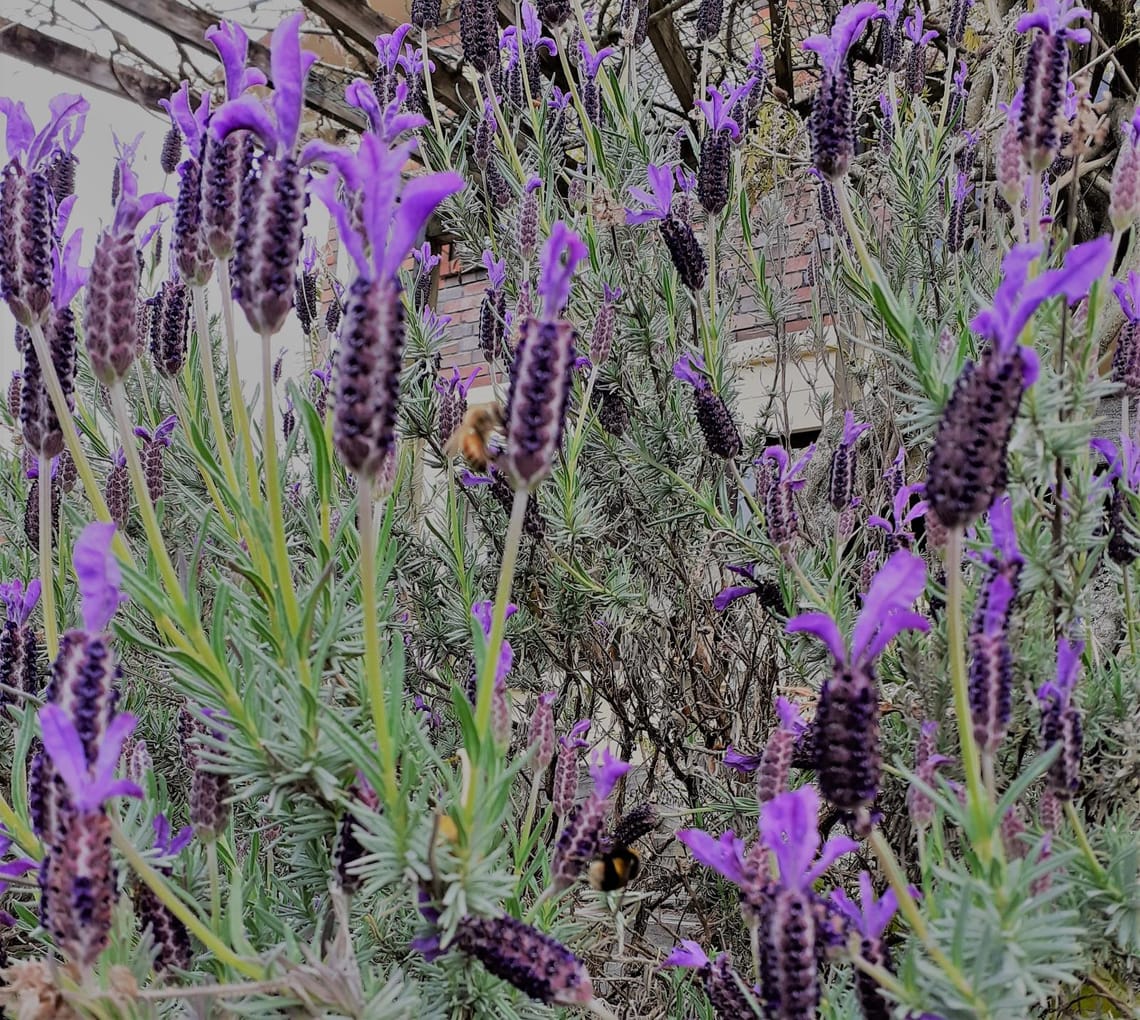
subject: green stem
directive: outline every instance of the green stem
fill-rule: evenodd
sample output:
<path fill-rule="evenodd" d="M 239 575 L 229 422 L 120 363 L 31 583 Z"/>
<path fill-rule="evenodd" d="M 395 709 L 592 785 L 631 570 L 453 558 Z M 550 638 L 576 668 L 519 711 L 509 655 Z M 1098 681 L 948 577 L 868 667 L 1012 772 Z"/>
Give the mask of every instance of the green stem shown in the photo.
<path fill-rule="evenodd" d="M 273 398 L 273 361 L 271 347 L 272 335 L 264 332 L 261 336 L 263 433 L 262 442 L 267 506 L 271 520 L 272 548 L 274 567 L 284 608 L 288 632 L 295 646 L 300 636 L 300 610 L 290 565 L 287 539 L 284 522 L 284 513 L 276 437 Z M 310 751 L 315 749 L 317 734 L 317 716 L 316 711 L 319 678 L 313 676 L 306 649 L 298 648 L 297 667 L 301 681 L 310 696 L 305 703 L 305 717 L 304 722 Z"/>
<path fill-rule="evenodd" d="M 373 510 L 374 482 L 369 476 L 359 476 L 357 509 L 360 537 L 360 577 L 363 619 L 365 685 L 370 704 L 375 739 L 380 759 L 385 805 L 388 810 L 399 811 L 398 785 L 396 776 L 395 755 L 387 713 L 387 700 L 380 652 L 376 584 L 376 540 Z"/>
<path fill-rule="evenodd" d="M 947 636 L 951 683 L 961 752 L 962 765 L 967 785 L 969 809 L 976 824 L 984 820 L 984 834 L 979 830 L 976 850 L 983 863 L 987 865 L 993 856 L 992 843 L 987 807 L 989 802 L 983 787 L 978 748 L 974 738 L 972 716 L 970 709 L 962 610 L 962 528 L 949 529 L 946 548 Z"/>
<path fill-rule="evenodd" d="M 747 487 L 744 479 L 734 459 L 728 459 L 728 466 L 740 492 L 744 497 L 752 513 L 757 527 L 759 527 L 764 518 L 763 512 Z"/>
<path fill-rule="evenodd" d="M 858 261 L 869 281 L 879 285 L 885 294 L 887 290 L 877 265 L 872 261 L 854 214 L 847 188 L 847 178 L 833 183 L 833 189 L 843 222 L 855 248 Z"/>
<path fill-rule="evenodd" d="M 239 956 L 216 936 L 181 899 L 172 892 L 163 877 L 149 865 L 122 831 L 116 819 L 111 815 L 112 839 L 114 844 L 140 879 L 155 895 L 218 960 L 254 980 L 262 980 L 266 974 L 262 966 Z"/>
<path fill-rule="evenodd" d="M 229 444 L 229 440 L 221 409 L 213 358 L 212 342 L 210 337 L 206 304 L 206 291 L 204 286 L 192 286 L 194 313 L 197 331 L 199 360 L 209 414 L 219 457 L 227 482 L 235 497 L 240 490 Z"/>
<path fill-rule="evenodd" d="M 130 422 L 123 383 L 120 379 L 109 386 L 112 409 L 126 459 L 128 470 L 140 511 L 149 546 L 154 557 L 168 594 L 174 603 L 178 614 L 184 617 L 188 608 L 181 584 L 169 555 L 149 493 Z"/>
<path fill-rule="evenodd" d="M 495 674 L 504 633 L 507 607 L 510 598 L 529 494 L 529 489 L 520 488 L 515 491 L 509 526 L 505 541 L 493 611 L 491 631 L 487 641 L 485 660 L 478 680 L 475 722 L 480 741 L 484 742 L 489 731 Z"/>
<path fill-rule="evenodd" d="M 235 433 L 241 440 L 251 502 L 256 506 L 260 504 L 260 490 L 256 480 L 254 453 L 249 415 L 241 395 L 239 366 L 237 359 L 233 300 L 228 261 L 216 260 L 221 297 L 223 321 L 227 347 L 227 380 L 230 398 L 231 411 L 235 422 Z"/>
<path fill-rule="evenodd" d="M 217 847 L 217 838 L 210 838 L 206 844 L 206 848 L 210 901 L 210 919 L 212 928 L 217 929 L 221 913 L 221 897 Z"/>
<path fill-rule="evenodd" d="M 423 65 L 423 73 L 428 104 L 431 114 L 433 126 L 436 136 L 440 143 L 442 148 L 446 149 L 438 113 L 435 101 L 431 73 L 429 69 L 431 61 L 430 60 L 427 31 L 426 27 L 421 27 L 421 46 Z"/>
<path fill-rule="evenodd" d="M 1125 564 L 1122 568 L 1122 579 L 1125 610 L 1125 621 L 1131 657 L 1134 667 L 1138 663 L 1137 652 L 1137 645 L 1134 626 L 1135 618 L 1131 589 L 1129 565 Z M 1140 685 L 1140 674 L 1135 680 Z"/>
<path fill-rule="evenodd" d="M 878 829 L 873 829 L 867 840 L 879 861 L 888 883 L 895 893 L 899 904 L 899 910 L 932 959 L 940 968 L 966 1001 L 971 1002 L 978 1011 L 976 1017 L 988 1017 L 989 1013 L 978 999 L 966 977 L 933 939 L 915 900 L 911 894 L 907 880 L 890 847 Z"/>
<path fill-rule="evenodd" d="M 62 430 L 65 444 L 75 464 L 88 499 L 98 520 L 108 522 L 111 517 L 97 480 L 80 442 L 73 415 L 59 381 L 42 328 L 39 324 L 34 324 L 28 329 L 53 408 Z M 121 555 L 128 555 L 127 547 L 121 536 L 117 536 L 116 551 Z"/>
<path fill-rule="evenodd" d="M 51 459 L 41 452 L 39 459 L 37 484 L 39 517 L 38 531 L 39 558 L 41 582 L 41 592 L 45 639 L 49 659 L 54 660 L 58 651 L 58 622 L 56 616 L 54 581 L 52 510 L 52 482 Z"/>
<path fill-rule="evenodd" d="M 1064 806 L 1065 814 L 1073 829 L 1078 844 L 1091 869 L 1100 881 L 1105 881 L 1108 876 L 1104 868 L 1100 863 L 1089 841 L 1082 821 L 1073 804 L 1072 800 L 1066 800 Z"/>

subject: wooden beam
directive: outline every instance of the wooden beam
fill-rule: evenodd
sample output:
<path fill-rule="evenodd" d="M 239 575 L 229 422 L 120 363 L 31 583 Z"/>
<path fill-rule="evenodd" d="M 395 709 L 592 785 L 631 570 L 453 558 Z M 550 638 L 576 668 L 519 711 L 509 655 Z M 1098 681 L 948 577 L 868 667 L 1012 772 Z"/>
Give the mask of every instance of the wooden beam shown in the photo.
<path fill-rule="evenodd" d="M 788 17 L 786 0 L 769 0 L 768 17 L 774 52 L 773 75 L 775 85 L 785 93 L 788 104 L 795 104 L 795 86 L 791 44 L 791 28 Z"/>
<path fill-rule="evenodd" d="M 170 81 L 129 66 L 115 63 L 111 57 L 98 55 L 25 26 L 0 18 L 0 53 L 49 70 L 82 83 L 135 102 L 147 108 L 155 108 L 159 99 L 168 98 L 174 86 Z"/>
<path fill-rule="evenodd" d="M 104 0 L 108 5 L 132 16 L 185 45 L 216 58 L 216 50 L 205 39 L 204 34 L 207 28 L 217 23 L 219 18 L 204 11 L 188 7 L 176 0 Z M 306 106 L 341 125 L 359 131 L 366 125 L 363 116 L 343 100 L 344 88 L 352 80 L 349 74 L 339 69 L 317 63 L 310 72 L 306 85 Z M 271 70 L 269 48 L 251 40 L 249 48 L 249 62 L 269 75 Z"/>
<path fill-rule="evenodd" d="M 398 26 L 390 19 L 375 11 L 360 0 L 302 0 L 303 7 L 323 20 L 332 28 L 365 49 L 366 53 L 373 54 L 375 40 L 378 35 L 390 33 Z M 474 90 L 450 63 L 450 58 L 440 50 L 429 45 L 429 57 L 437 66 L 432 78 L 433 94 L 444 106 L 456 113 L 462 114 L 473 105 Z"/>
<path fill-rule="evenodd" d="M 649 10 L 650 14 L 648 36 L 669 83 L 683 111 L 687 112 L 693 108 L 694 98 L 694 70 L 683 48 L 672 11 L 655 18 L 654 14 L 670 6 L 670 0 L 650 0 Z"/>

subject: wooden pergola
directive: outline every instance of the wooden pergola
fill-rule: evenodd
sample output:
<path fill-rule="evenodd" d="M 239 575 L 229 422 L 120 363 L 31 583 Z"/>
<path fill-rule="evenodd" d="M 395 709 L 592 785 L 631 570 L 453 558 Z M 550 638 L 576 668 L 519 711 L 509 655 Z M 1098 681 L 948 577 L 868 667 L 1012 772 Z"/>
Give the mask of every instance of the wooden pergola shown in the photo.
<path fill-rule="evenodd" d="M 150 108 L 177 88 L 179 74 L 164 74 L 157 64 L 146 66 L 130 43 L 130 33 L 113 32 L 118 52 L 107 55 L 64 40 L 41 27 L 0 19 L 0 54 L 25 61 Z M 374 39 L 397 28 L 398 21 L 360 0 L 299 0 L 300 6 L 327 28 L 340 60 L 320 60 L 309 75 L 306 98 L 310 110 L 324 120 L 328 129 L 358 131 L 365 125 L 359 113 L 343 101 L 344 88 L 356 74 L 367 73 L 375 59 Z M 205 30 L 220 19 L 217 13 L 177 0 L 76 0 L 90 11 L 99 5 L 170 38 L 181 51 L 216 59 L 213 49 L 204 39 Z M 692 0 L 650 0 L 649 41 L 670 95 L 670 103 L 684 113 L 693 108 L 698 73 L 682 39 L 678 19 Z M 475 91 L 459 54 L 431 45 L 428 52 L 436 67 L 432 82 L 435 96 L 445 109 L 459 115 L 472 107 Z M 792 88 L 788 31 L 774 31 L 775 48 L 774 75 L 776 82 L 791 96 Z M 250 61 L 269 74 L 269 51 L 262 42 L 251 42 Z M 513 23 L 516 17 L 514 0 L 498 0 L 501 25 Z M 772 0 L 767 14 L 773 26 L 782 23 L 785 0 Z"/>

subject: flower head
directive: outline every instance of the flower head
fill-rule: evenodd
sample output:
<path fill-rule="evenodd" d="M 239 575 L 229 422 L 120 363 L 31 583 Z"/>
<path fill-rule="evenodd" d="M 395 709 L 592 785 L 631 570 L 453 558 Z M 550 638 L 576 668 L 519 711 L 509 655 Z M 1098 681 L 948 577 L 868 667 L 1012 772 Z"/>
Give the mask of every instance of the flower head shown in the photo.
<path fill-rule="evenodd" d="M 35 170 L 44 166 L 58 147 L 70 152 L 83 132 L 89 107 L 88 101 L 80 95 L 61 93 L 49 101 L 49 119 L 43 128 L 37 132 L 23 102 L 0 96 L 0 111 L 6 118 L 5 144 L 9 161 L 15 161 L 26 170 Z"/>
<path fill-rule="evenodd" d="M 6 612 L 6 621 L 22 627 L 27 621 L 39 600 L 41 592 L 41 582 L 39 578 L 34 578 L 28 584 L 26 589 L 19 579 L 0 585 L 0 601 L 4 604 Z"/>
<path fill-rule="evenodd" d="M 215 112 L 210 122 L 210 135 L 220 141 L 235 131 L 250 130 L 260 138 L 270 153 L 282 157 L 294 152 L 298 138 L 304 99 L 304 82 L 309 70 L 318 58 L 316 54 L 301 48 L 300 29 L 305 16 L 302 11 L 285 18 L 273 32 L 270 44 L 273 91 L 268 110 L 254 95 L 242 94 L 230 99 Z"/>
<path fill-rule="evenodd" d="M 924 616 L 909 609 L 925 588 L 925 564 L 920 557 L 901 550 L 892 555 L 877 574 L 867 594 L 851 635 L 850 650 L 846 646 L 834 618 L 819 612 L 802 614 L 790 620 L 787 626 L 788 633 L 806 632 L 814 635 L 826 645 L 836 662 L 856 667 L 866 667 L 880 654 L 891 640 L 904 630 L 928 631 L 930 623 Z"/>
<path fill-rule="evenodd" d="M 698 943 L 692 940 L 683 940 L 673 950 L 660 965 L 661 968 L 672 967 L 695 969 L 702 969 L 710 965 L 710 960 Z"/>
<path fill-rule="evenodd" d="M 875 898 L 875 886 L 868 872 L 862 870 L 859 874 L 859 903 L 857 904 L 841 889 L 834 890 L 831 895 L 831 901 L 843 916 L 847 918 L 864 938 L 877 939 L 885 932 L 899 908 L 899 902 L 894 890 L 889 888 L 880 898 Z"/>
<path fill-rule="evenodd" d="M 166 112 L 185 139 L 192 157 L 196 160 L 202 151 L 202 146 L 210 116 L 210 95 L 207 91 L 201 96 L 197 108 L 193 107 L 189 81 L 183 80 L 178 90 L 168 99 L 159 100 L 159 104 Z"/>
<path fill-rule="evenodd" d="M 39 710 L 43 746 L 70 793 L 75 807 L 81 812 L 97 811 L 105 801 L 115 796 L 142 797 L 142 791 L 135 783 L 114 778 L 125 740 L 137 725 L 135 717 L 125 712 L 114 716 L 103 735 L 95 760 L 89 768 L 83 742 L 68 714 L 56 704 L 48 704 Z"/>
<path fill-rule="evenodd" d="M 781 886 L 805 891 L 840 857 L 858 848 L 858 843 L 846 837 L 836 837 L 829 840 L 821 848 L 818 827 L 819 797 L 813 787 L 807 786 L 777 796 L 762 808 L 759 825 L 761 838 L 777 859 Z"/>
<path fill-rule="evenodd" d="M 727 131 L 735 141 L 740 137 L 740 125 L 730 116 L 737 102 L 750 91 L 755 83 L 755 79 L 750 79 L 742 85 L 726 94 L 717 87 L 707 86 L 708 99 L 696 101 L 695 105 L 701 110 L 708 124 L 709 132 Z"/>
<path fill-rule="evenodd" d="M 561 315 L 569 300 L 571 282 L 577 265 L 588 253 L 587 247 L 575 233 L 561 221 L 556 221 L 542 251 L 538 291 L 543 299 L 543 311 L 547 320 L 555 320 Z"/>
<path fill-rule="evenodd" d="M 608 797 L 616 783 L 633 767 L 628 763 L 615 759 L 607 747 L 600 755 L 595 754 L 590 763 L 589 771 L 594 784 L 594 792 L 600 799 Z"/>
<path fill-rule="evenodd" d="M 647 170 L 650 192 L 634 186 L 629 189 L 630 195 L 636 200 L 644 204 L 647 208 L 639 210 L 627 208 L 626 222 L 631 225 L 638 225 L 654 219 L 663 219 L 670 215 L 674 188 L 674 172 L 669 166 L 649 164 Z"/>
<path fill-rule="evenodd" d="M 87 525 L 75 543 L 73 554 L 73 562 L 81 598 L 81 611 L 86 629 L 95 634 L 105 630 L 118 606 L 128 599 L 121 589 L 121 573 L 118 562 L 111 549 L 116 529 L 114 524 L 107 522 L 92 522 Z"/>
<path fill-rule="evenodd" d="M 216 49 L 223 67 L 227 101 L 235 99 L 251 88 L 266 84 L 266 76 L 259 69 L 247 67 L 249 41 L 245 31 L 234 22 L 224 21 L 205 30 L 204 36 Z"/>
<path fill-rule="evenodd" d="M 842 73 L 849 50 L 862 33 L 867 23 L 884 15 L 878 6 L 871 0 L 862 0 L 862 2 L 847 5 L 839 13 L 829 34 L 812 35 L 801 44 L 803 49 L 817 53 L 824 70 L 833 75 Z"/>
<path fill-rule="evenodd" d="M 907 38 L 916 46 L 925 47 L 935 39 L 939 33 L 934 30 L 924 30 L 924 14 L 921 6 L 916 6 L 914 15 L 904 20 L 904 32 Z"/>
<path fill-rule="evenodd" d="M 1112 253 L 1111 237 L 1105 236 L 1075 246 L 1067 252 L 1062 266 L 1030 277 L 1031 266 L 1041 253 L 1041 245 L 1018 245 L 1009 252 L 1003 261 L 1002 280 L 994 294 L 993 307 L 979 312 L 971 322 L 971 328 L 992 341 L 996 350 L 1007 356 L 1016 352 L 1021 357 L 1026 387 L 1036 379 L 1038 367 L 1035 352 L 1024 346 L 1018 347 L 1019 337 L 1038 307 L 1051 298 L 1063 295 L 1070 305 L 1086 296 L 1092 284 L 1103 275 Z"/>
<path fill-rule="evenodd" d="M 580 40 L 578 45 L 579 53 L 579 64 L 583 69 L 588 79 L 592 80 L 596 78 L 604 61 L 609 58 L 616 55 L 618 51 L 616 47 L 605 47 L 593 54 L 589 45 L 585 40 Z"/>

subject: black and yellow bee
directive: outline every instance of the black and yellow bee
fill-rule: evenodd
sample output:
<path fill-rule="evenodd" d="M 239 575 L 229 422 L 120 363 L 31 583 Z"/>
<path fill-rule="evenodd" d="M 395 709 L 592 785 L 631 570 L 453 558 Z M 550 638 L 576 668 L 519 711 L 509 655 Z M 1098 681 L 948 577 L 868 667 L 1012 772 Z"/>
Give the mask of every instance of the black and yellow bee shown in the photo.
<path fill-rule="evenodd" d="M 597 857 L 587 866 L 587 878 L 592 888 L 599 891 L 610 892 L 622 889 L 637 877 L 642 869 L 641 857 L 631 844 L 655 829 L 660 824 L 660 817 L 655 805 L 643 803 L 634 808 L 620 819 L 606 838 Z"/>

